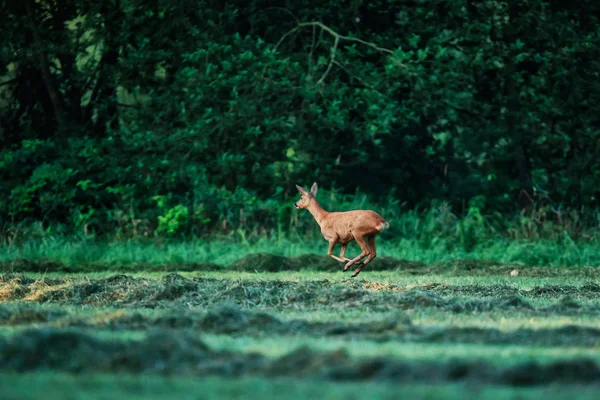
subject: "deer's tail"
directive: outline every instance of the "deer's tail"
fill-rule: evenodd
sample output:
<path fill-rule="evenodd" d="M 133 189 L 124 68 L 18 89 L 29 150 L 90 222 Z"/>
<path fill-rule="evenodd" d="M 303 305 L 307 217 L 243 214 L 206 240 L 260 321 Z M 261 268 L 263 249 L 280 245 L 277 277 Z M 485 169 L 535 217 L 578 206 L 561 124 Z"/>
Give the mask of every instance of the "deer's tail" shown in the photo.
<path fill-rule="evenodd" d="M 377 230 L 380 232 L 381 232 L 389 228 L 389 223 L 387 221 L 383 221 L 377 226 Z"/>

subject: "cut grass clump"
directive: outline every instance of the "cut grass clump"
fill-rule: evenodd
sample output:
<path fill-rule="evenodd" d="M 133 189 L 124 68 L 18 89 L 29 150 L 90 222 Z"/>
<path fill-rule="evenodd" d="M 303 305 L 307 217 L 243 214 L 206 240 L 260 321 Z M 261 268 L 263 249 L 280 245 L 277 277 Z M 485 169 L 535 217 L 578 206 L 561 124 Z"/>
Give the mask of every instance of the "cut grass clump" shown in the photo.
<path fill-rule="evenodd" d="M 246 309 L 292 309 L 321 310 L 333 308 L 346 309 L 367 309 L 373 311 L 382 311 L 402 309 L 430 308 L 460 313 L 503 311 L 519 311 L 534 314 L 546 314 L 553 313 L 564 315 L 600 313 L 599 307 L 592 303 L 582 304 L 570 299 L 569 304 L 563 300 L 551 305 L 535 305 L 523 297 L 538 298 L 540 290 L 548 294 L 561 293 L 557 288 L 550 290 L 554 285 L 542 286 L 529 290 L 514 290 L 509 287 L 499 286 L 495 296 L 490 290 L 479 288 L 475 285 L 472 292 L 460 285 L 427 284 L 422 287 L 417 286 L 407 287 L 379 285 L 359 280 L 332 281 L 327 279 L 296 281 L 274 280 L 235 280 L 197 277 L 188 278 L 172 273 L 158 279 L 130 277 L 126 275 L 118 275 L 100 279 L 79 279 L 41 278 L 36 280 L 13 274 L 0 275 L 0 299 L 7 301 L 19 301 L 80 305 L 132 307 L 170 309 L 193 306 L 210 307 L 228 302 Z M 586 292 L 592 298 L 598 298 L 595 285 L 588 284 L 578 288 L 568 288 L 585 300 Z"/>
<path fill-rule="evenodd" d="M 22 332 L 7 339 L 0 338 L 0 368 L 5 371 L 18 371 L 47 370 L 73 372 L 122 372 L 142 374 L 176 374 L 184 376 L 223 376 L 232 377 L 251 376 L 273 378 L 285 377 L 319 379 L 337 381 L 377 381 L 442 383 L 447 382 L 465 382 L 517 386 L 528 386 L 554 384 L 600 383 L 600 369 L 594 361 L 585 358 L 550 362 L 542 364 L 534 362 L 518 363 L 505 367 L 478 360 L 455 360 L 447 362 L 438 362 L 414 360 L 403 361 L 387 357 L 371 358 L 351 358 L 345 350 L 325 352 L 306 347 L 302 347 L 276 358 L 270 358 L 257 353 L 245 353 L 214 350 L 197 337 L 185 334 L 162 331 L 151 332 L 141 340 L 102 340 L 82 331 L 73 330 L 36 329 Z"/>
<path fill-rule="evenodd" d="M 413 324 L 410 318 L 402 312 L 397 312 L 376 318 L 370 318 L 361 322 L 341 321 L 311 321 L 304 319 L 281 319 L 268 312 L 246 311 L 232 305 L 223 305 L 214 307 L 205 312 L 197 312 L 184 310 L 155 312 L 152 315 L 135 311 L 120 311 L 96 312 L 89 315 L 83 315 L 58 309 L 21 304 L 0 305 L 0 325 L 9 326 L 59 326 L 63 328 L 84 328 L 92 330 L 107 329 L 113 332 L 147 331 L 158 328 L 183 330 L 206 334 L 232 335 L 243 337 L 271 337 L 275 335 L 280 337 L 302 335 L 317 338 L 322 337 L 343 338 L 355 340 L 371 340 L 379 342 L 420 343 L 439 343 L 536 346 L 541 347 L 574 346 L 597 347 L 600 343 L 600 329 L 585 326 L 567 325 L 556 328 L 544 328 L 536 329 L 524 328 L 508 331 L 502 331 L 495 328 L 434 326 L 430 325 L 421 326 Z"/>
<path fill-rule="evenodd" d="M 277 318 L 267 313 L 245 312 L 237 307 L 230 305 L 223 305 L 212 309 L 201 319 L 199 324 L 200 329 L 218 333 L 248 333 L 254 331 L 261 331 L 266 334 L 279 332 L 287 330 L 284 323 Z M 296 325 L 295 330 L 299 327 Z"/>
<path fill-rule="evenodd" d="M 26 304 L 15 305 L 13 304 L 0 304 L 0 325 L 17 325 L 37 323 L 45 323 L 58 320 L 64 318 L 69 314 L 65 311 L 42 309 L 34 305 Z"/>

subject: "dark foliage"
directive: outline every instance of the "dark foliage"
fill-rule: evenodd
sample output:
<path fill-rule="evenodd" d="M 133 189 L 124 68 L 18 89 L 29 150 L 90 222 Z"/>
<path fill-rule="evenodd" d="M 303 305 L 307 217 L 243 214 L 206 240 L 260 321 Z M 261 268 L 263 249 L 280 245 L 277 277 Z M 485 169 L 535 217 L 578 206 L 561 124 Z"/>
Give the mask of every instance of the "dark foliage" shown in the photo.
<path fill-rule="evenodd" d="M 549 205 L 560 216 L 564 209 L 581 211 L 596 208 L 600 183 L 600 161 L 596 156 L 600 142 L 600 2 L 586 0 L 573 3 L 555 0 L 315 1 L 108 0 L 99 2 L 77 0 L 1 2 L 0 89 L 0 141 L 1 145 L 0 220 L 5 230 L 19 224 L 41 221 L 45 229 L 62 225 L 69 231 L 119 232 L 133 235 L 226 233 L 245 225 L 267 230 L 292 224 L 295 183 L 309 184 L 314 180 L 338 194 L 369 193 L 372 201 L 414 207 L 435 200 L 448 201 L 459 214 L 468 200 L 478 208 L 503 214 Z"/>

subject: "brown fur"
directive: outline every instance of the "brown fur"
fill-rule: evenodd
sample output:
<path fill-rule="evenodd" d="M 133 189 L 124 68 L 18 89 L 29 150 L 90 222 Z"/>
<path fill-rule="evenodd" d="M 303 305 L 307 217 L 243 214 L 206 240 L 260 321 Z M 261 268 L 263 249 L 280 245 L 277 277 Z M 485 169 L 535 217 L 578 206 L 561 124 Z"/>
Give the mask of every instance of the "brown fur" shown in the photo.
<path fill-rule="evenodd" d="M 301 194 L 301 199 L 295 203 L 296 208 L 307 209 L 312 215 L 318 224 L 325 239 L 329 242 L 328 256 L 346 264 L 342 270 L 347 271 L 350 267 L 365 257 L 369 257 L 361 263 L 351 276 L 354 277 L 359 274 L 362 269 L 376 257 L 375 236 L 389 227 L 389 223 L 377 213 L 371 210 L 356 210 L 345 212 L 328 212 L 322 208 L 316 198 L 318 187 L 314 182 L 310 192 L 299 185 L 295 185 Z M 355 240 L 362 250 L 360 255 L 353 259 L 346 258 L 345 254 L 348 244 Z M 342 245 L 339 257 L 332 254 L 334 248 L 337 243 Z"/>

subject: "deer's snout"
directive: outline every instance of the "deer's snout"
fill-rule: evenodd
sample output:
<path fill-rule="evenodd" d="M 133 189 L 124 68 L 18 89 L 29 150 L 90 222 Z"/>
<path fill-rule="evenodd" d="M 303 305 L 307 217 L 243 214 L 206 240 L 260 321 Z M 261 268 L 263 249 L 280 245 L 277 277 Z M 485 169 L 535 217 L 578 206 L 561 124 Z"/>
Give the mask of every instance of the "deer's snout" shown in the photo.
<path fill-rule="evenodd" d="M 298 210 L 299 207 L 297 202 L 295 203 L 294 204 L 295 208 L 297 208 Z"/>

